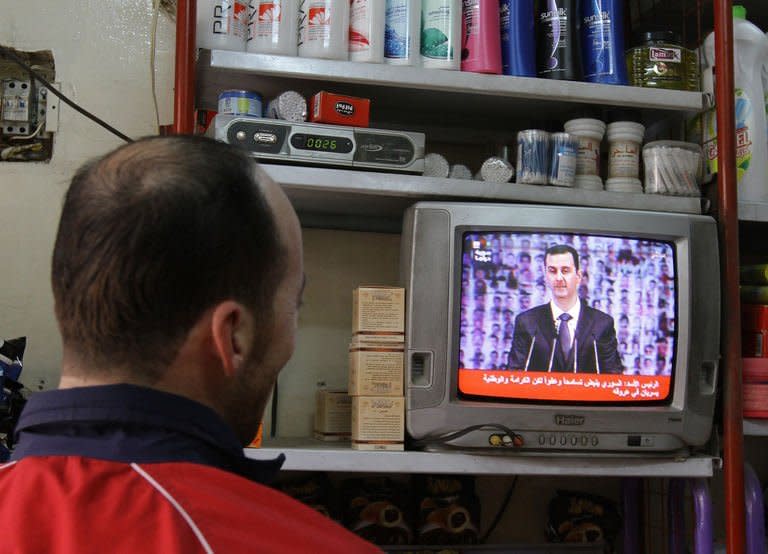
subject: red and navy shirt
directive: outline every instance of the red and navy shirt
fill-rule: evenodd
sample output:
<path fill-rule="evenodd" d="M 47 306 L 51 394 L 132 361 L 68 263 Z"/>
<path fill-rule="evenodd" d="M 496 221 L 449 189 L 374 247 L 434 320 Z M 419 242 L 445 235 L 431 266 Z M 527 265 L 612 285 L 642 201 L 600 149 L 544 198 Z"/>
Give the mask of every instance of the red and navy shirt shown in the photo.
<path fill-rule="evenodd" d="M 265 485 L 276 475 L 284 456 L 268 462 L 247 459 L 233 432 L 210 408 L 176 395 L 132 385 L 111 385 L 58 390 L 34 394 L 28 402 L 16 428 L 17 444 L 10 462 L 0 466 L 0 520 L 6 532 L 0 543 L 0 553 L 79 554 L 93 552 L 231 553 L 252 552 L 380 552 L 377 548 L 308 507 Z"/>

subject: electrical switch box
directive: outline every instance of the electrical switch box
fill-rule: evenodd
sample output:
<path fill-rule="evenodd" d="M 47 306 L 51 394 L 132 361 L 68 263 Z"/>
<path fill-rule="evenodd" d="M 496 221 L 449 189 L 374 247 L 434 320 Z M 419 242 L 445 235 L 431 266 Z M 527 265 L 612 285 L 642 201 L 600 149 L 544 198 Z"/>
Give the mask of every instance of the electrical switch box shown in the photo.
<path fill-rule="evenodd" d="M 53 134 L 58 128 L 58 98 L 51 94 L 41 79 L 53 85 L 55 75 L 52 52 L 48 51 L 25 52 L 2 45 L 3 51 L 11 51 L 13 55 L 0 56 L 0 163 L 12 161 L 49 161 L 52 155 Z"/>

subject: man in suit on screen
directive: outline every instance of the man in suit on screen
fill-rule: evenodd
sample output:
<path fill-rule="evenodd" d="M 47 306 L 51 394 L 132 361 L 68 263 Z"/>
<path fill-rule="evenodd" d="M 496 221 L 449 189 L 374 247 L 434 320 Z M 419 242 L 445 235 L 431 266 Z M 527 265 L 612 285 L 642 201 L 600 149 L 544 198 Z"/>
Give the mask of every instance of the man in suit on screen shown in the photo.
<path fill-rule="evenodd" d="M 613 317 L 590 306 L 578 297 L 578 288 L 582 278 L 577 250 L 568 245 L 556 245 L 547 249 L 544 258 L 546 283 L 551 295 L 550 301 L 530 309 L 518 315 L 515 321 L 513 343 L 509 358 L 509 368 L 514 370 L 614 374 L 623 373 L 622 363 L 618 351 Z"/>

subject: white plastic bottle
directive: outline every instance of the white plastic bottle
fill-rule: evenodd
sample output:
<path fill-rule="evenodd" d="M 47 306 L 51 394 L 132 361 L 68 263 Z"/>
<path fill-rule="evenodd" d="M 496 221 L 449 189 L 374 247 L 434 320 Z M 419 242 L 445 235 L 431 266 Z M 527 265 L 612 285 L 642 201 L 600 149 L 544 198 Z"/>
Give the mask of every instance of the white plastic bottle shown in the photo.
<path fill-rule="evenodd" d="M 198 0 L 196 7 L 197 12 L 196 21 L 196 44 L 198 48 L 244 51 L 247 37 L 248 9 L 247 0 Z"/>
<path fill-rule="evenodd" d="M 349 0 L 301 0 L 298 12 L 298 55 L 302 57 L 344 60 L 348 60 L 349 4 Z"/>
<path fill-rule="evenodd" d="M 746 20 L 746 11 L 743 6 L 733 6 L 735 107 L 737 192 L 739 201 L 751 203 L 768 203 L 768 142 L 764 93 L 760 68 L 768 55 L 768 40 L 758 27 Z M 711 173 L 717 172 L 716 115 L 713 109 L 705 114 L 703 126 L 703 149 Z M 704 46 L 706 64 L 703 82 L 706 92 L 713 94 L 717 71 L 712 65 L 714 58 L 714 32 L 706 38 Z"/>
<path fill-rule="evenodd" d="M 460 70 L 461 46 L 462 0 L 422 0 L 421 35 L 421 55 L 422 65 L 426 68 L 432 68 L 452 70 Z"/>
<path fill-rule="evenodd" d="M 350 0 L 349 55 L 351 61 L 370 63 L 383 63 L 384 57 L 385 2 L 381 0 Z"/>
<path fill-rule="evenodd" d="M 249 0 L 248 21 L 248 36 L 246 51 L 250 52 L 297 56 L 297 2 L 293 0 Z"/>
<path fill-rule="evenodd" d="M 768 142 L 768 57 L 766 57 L 763 64 L 762 69 L 762 79 L 764 99 L 766 122 L 766 132 L 767 144 Z M 766 33 L 766 40 L 768 40 L 768 33 Z"/>
<path fill-rule="evenodd" d="M 397 65 L 417 66 L 421 64 L 420 55 L 421 0 L 386 0 L 385 11 L 385 26 L 384 59 L 387 64 Z"/>

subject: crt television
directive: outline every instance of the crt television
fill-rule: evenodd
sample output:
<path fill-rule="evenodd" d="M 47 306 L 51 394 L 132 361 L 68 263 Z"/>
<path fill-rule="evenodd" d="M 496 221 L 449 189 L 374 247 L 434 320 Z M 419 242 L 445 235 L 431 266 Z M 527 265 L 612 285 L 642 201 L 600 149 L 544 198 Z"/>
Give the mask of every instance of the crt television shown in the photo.
<path fill-rule="evenodd" d="M 710 216 L 558 206 L 431 202 L 420 202 L 406 211 L 402 236 L 401 279 L 407 290 L 406 323 L 406 428 L 415 446 L 438 448 L 496 448 L 520 451 L 589 451 L 607 453 L 688 453 L 705 444 L 710 436 L 716 392 L 720 326 L 720 290 L 716 223 Z"/>

